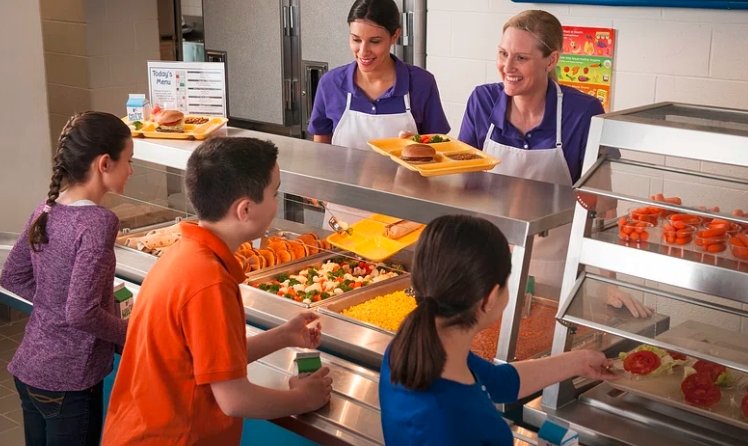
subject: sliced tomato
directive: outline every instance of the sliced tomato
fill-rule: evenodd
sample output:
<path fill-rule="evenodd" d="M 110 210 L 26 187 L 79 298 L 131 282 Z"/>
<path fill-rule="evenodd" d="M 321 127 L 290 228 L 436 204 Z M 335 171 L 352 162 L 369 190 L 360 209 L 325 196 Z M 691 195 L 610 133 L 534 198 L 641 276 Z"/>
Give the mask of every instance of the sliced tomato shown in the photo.
<path fill-rule="evenodd" d="M 679 352 L 672 351 L 668 350 L 668 354 L 675 360 L 686 360 L 687 358 L 687 356 L 686 355 Z"/>
<path fill-rule="evenodd" d="M 662 364 L 658 355 L 650 351 L 643 350 L 631 353 L 627 355 L 623 362 L 624 369 L 634 374 L 645 375 L 650 373 L 658 368 Z"/>
<path fill-rule="evenodd" d="M 712 382 L 716 382 L 719 376 L 726 371 L 726 367 L 722 365 L 702 360 L 698 360 L 693 366 L 694 370 L 695 368 L 699 374 L 705 374 L 711 377 Z"/>
<path fill-rule="evenodd" d="M 714 383 L 710 376 L 698 372 L 685 378 L 681 384 L 681 389 L 684 395 L 685 401 L 691 404 L 702 407 L 711 407 L 720 401 L 721 397 L 721 391 Z"/>
<path fill-rule="evenodd" d="M 748 418 L 748 394 L 746 394 L 743 398 L 741 403 L 741 407 L 742 413 L 745 418 Z"/>

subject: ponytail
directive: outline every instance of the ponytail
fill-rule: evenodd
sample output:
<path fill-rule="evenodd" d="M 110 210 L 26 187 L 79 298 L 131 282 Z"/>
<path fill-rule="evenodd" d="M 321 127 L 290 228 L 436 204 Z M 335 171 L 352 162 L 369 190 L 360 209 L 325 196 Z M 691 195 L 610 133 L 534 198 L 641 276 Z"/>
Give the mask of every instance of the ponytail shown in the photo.
<path fill-rule="evenodd" d="M 412 390 L 425 390 L 437 379 L 441 376 L 446 360 L 446 354 L 437 332 L 435 318 L 438 312 L 438 303 L 433 297 L 419 298 L 418 307 L 406 317 L 394 338 L 390 348 L 391 381 Z"/>
<path fill-rule="evenodd" d="M 62 160 L 61 155 L 73 124 L 77 115 L 70 118 L 65 125 L 59 137 L 54 162 L 53 172 L 49 188 L 46 202 L 41 213 L 32 224 L 29 230 L 29 241 L 31 248 L 34 252 L 40 252 L 42 244 L 47 244 L 49 241 L 46 229 L 49 212 L 55 204 L 60 192 L 65 175 L 65 170 L 62 164 Z"/>

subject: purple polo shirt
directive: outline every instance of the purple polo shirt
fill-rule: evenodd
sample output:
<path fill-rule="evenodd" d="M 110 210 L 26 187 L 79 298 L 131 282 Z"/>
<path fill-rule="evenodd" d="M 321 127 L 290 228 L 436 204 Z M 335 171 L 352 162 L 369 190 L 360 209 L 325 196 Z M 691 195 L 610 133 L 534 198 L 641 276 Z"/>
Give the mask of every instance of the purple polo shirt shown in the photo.
<path fill-rule="evenodd" d="M 506 116 L 510 97 L 504 93 L 503 83 L 484 84 L 475 88 L 468 101 L 458 139 L 482 150 L 489 126 L 492 122 L 495 127 L 490 139 L 496 142 L 518 148 L 533 149 L 546 149 L 555 147 L 556 133 L 556 90 L 553 83 L 549 82 L 546 97 L 546 106 L 544 116 L 540 124 L 524 135 L 511 124 Z M 563 94 L 562 125 L 562 140 L 564 156 L 571 174 L 572 182 L 576 182 L 580 177 L 586 146 L 591 117 L 605 112 L 598 99 L 570 87 L 561 86 Z"/>
<path fill-rule="evenodd" d="M 331 135 L 339 123 L 346 106 L 348 92 L 352 93 L 351 110 L 374 115 L 403 113 L 405 109 L 403 98 L 406 93 L 410 93 L 411 112 L 415 120 L 419 133 L 448 133 L 450 127 L 442 107 L 436 82 L 432 74 L 418 67 L 406 64 L 391 55 L 395 62 L 396 78 L 395 84 L 374 101 L 370 100 L 354 81 L 357 66 L 356 62 L 336 68 L 328 72 L 320 79 L 307 131 L 315 135 Z"/>
<path fill-rule="evenodd" d="M 49 241 L 39 252 L 33 252 L 28 243 L 29 226 L 41 212 L 43 204 L 37 208 L 9 254 L 0 277 L 0 284 L 7 289 L 32 302 L 33 307 L 22 341 L 8 367 L 8 371 L 27 385 L 51 391 L 80 391 L 99 383 L 112 369 L 115 345 L 124 345 L 127 323 L 116 315 L 113 293 L 113 281 L 116 263 L 114 247 L 119 221 L 115 214 L 99 205 L 71 206 L 56 204 L 51 209 L 46 227 Z"/>

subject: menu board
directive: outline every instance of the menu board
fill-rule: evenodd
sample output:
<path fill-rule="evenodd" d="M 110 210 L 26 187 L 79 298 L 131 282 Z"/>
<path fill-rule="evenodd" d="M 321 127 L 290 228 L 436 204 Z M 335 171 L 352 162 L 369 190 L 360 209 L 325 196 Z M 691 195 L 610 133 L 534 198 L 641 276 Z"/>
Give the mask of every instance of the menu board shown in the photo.
<path fill-rule="evenodd" d="M 610 110 L 613 60 L 615 41 L 615 30 L 611 28 L 600 28 L 569 26 L 563 26 L 563 51 L 557 65 L 557 78 L 560 84 L 572 87 L 597 98 L 601 101 L 606 112 Z"/>
<path fill-rule="evenodd" d="M 187 114 L 225 117 L 227 113 L 226 106 L 226 87 L 225 66 L 223 62 L 178 62 L 148 61 L 149 98 L 152 105 L 158 105 L 162 108 L 177 109 Z"/>

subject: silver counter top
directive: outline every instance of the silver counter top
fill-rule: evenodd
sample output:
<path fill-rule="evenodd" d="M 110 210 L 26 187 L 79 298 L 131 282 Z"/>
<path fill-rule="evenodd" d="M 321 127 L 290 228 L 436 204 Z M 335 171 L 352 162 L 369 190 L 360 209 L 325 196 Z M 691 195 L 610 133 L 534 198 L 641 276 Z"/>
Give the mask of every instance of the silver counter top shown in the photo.
<path fill-rule="evenodd" d="M 425 178 L 374 152 L 336 147 L 311 141 L 228 127 L 218 132 L 219 136 L 252 137 L 271 141 L 278 146 L 281 171 L 281 191 L 357 207 L 426 223 L 438 215 L 457 213 L 478 215 L 490 220 L 502 230 L 511 244 L 525 247 L 527 237 L 570 222 L 575 201 L 570 187 L 481 172 Z M 201 142 L 135 138 L 135 158 L 183 170 L 190 154 Z"/>

